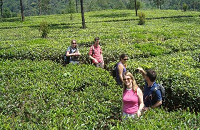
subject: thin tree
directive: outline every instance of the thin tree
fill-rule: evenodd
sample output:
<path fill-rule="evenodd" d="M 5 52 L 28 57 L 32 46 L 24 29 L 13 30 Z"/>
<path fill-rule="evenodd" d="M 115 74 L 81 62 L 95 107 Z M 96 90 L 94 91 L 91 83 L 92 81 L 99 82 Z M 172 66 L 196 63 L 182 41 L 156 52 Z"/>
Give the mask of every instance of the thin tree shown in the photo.
<path fill-rule="evenodd" d="M 1 9 L 1 19 L 3 16 L 3 0 L 0 1 L 1 3 L 0 2 Z"/>
<path fill-rule="evenodd" d="M 84 11 L 83 4 L 83 0 L 80 0 L 81 6 L 81 10 L 82 22 L 82 28 L 85 29 L 86 28 L 84 15 Z"/>
<path fill-rule="evenodd" d="M 23 4 L 22 0 L 20 0 L 21 12 L 22 21 L 26 20 L 25 19 L 23 11 Z"/>
<path fill-rule="evenodd" d="M 135 0 L 135 7 L 136 17 L 137 15 L 137 0 Z"/>

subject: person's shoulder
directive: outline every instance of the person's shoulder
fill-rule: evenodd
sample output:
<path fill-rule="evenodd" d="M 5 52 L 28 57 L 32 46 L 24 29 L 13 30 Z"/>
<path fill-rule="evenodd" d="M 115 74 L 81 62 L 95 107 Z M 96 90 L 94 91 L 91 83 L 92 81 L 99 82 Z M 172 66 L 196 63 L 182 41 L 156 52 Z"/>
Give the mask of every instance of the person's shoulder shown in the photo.
<path fill-rule="evenodd" d="M 91 45 L 90 48 L 93 49 L 94 47 L 94 45 Z"/>
<path fill-rule="evenodd" d="M 152 88 L 154 88 L 158 86 L 158 84 L 156 82 L 155 80 L 152 86 Z"/>
<path fill-rule="evenodd" d="M 69 51 L 71 48 L 71 46 L 68 46 L 67 50 Z"/>
<path fill-rule="evenodd" d="M 142 93 L 142 89 L 141 91 L 140 87 L 137 87 L 137 93 Z"/>
<path fill-rule="evenodd" d="M 155 82 L 152 88 L 154 92 L 161 92 L 160 87 L 159 89 L 159 84 Z"/>
<path fill-rule="evenodd" d="M 117 66 L 123 67 L 123 65 L 120 61 L 119 63 L 118 61 Z"/>

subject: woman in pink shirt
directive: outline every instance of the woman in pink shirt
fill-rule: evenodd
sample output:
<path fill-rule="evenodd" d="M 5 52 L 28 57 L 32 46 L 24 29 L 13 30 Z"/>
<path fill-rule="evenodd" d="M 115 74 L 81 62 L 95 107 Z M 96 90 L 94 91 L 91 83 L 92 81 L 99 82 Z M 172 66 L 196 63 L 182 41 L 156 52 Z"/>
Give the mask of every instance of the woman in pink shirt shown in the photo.
<path fill-rule="evenodd" d="M 123 86 L 123 90 L 122 107 L 123 117 L 121 118 L 126 119 L 130 117 L 133 118 L 138 117 L 142 116 L 141 115 L 142 108 L 144 107 L 143 98 L 143 94 L 141 90 L 138 86 L 133 76 L 130 72 L 125 72 L 124 76 L 123 77 L 123 82 L 124 80 Z"/>

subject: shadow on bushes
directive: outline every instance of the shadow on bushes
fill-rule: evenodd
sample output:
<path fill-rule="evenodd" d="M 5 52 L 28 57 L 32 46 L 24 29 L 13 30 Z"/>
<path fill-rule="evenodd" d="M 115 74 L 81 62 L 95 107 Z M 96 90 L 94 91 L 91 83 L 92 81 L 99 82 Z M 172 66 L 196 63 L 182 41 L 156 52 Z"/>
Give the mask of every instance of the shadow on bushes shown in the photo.
<path fill-rule="evenodd" d="M 109 18 L 122 17 L 126 17 L 132 14 L 130 13 L 114 13 L 110 14 L 105 14 L 93 15 L 89 17 L 98 17 Z"/>
<path fill-rule="evenodd" d="M 12 22 L 21 21 L 21 18 L 19 17 L 16 17 L 12 18 L 4 18 L 3 17 L 2 22 Z"/>

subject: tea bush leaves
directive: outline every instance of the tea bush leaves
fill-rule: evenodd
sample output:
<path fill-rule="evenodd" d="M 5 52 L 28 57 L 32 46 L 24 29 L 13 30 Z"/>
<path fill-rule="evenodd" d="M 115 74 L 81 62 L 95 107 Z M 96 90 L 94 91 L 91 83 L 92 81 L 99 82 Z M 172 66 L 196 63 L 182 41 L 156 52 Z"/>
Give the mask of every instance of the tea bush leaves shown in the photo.
<path fill-rule="evenodd" d="M 89 127 L 98 127 L 98 120 L 100 120 L 106 124 L 107 120 L 111 118 L 115 119 L 120 118 L 118 114 L 120 109 L 120 100 L 115 98 L 121 97 L 121 91 L 113 79 L 107 71 L 101 69 L 97 69 L 93 66 L 84 65 L 78 66 L 68 65 L 66 68 L 54 63 L 50 61 L 31 61 L 27 60 L 21 61 L 11 61 L 7 60 L 5 61 L 1 61 L 1 89 L 1 113 L 13 119 L 6 120 L 7 124 L 11 124 L 10 128 L 24 128 L 19 126 L 11 127 L 17 122 L 20 124 L 30 125 L 37 124 L 40 126 L 47 126 L 51 129 L 51 126 L 63 128 L 68 124 L 71 127 L 79 127 L 80 125 L 85 123 Z M 74 126 L 74 122 L 77 122 L 78 126 Z M 72 122 L 66 124 L 66 121 Z M 63 124 L 59 123 L 63 120 Z"/>

